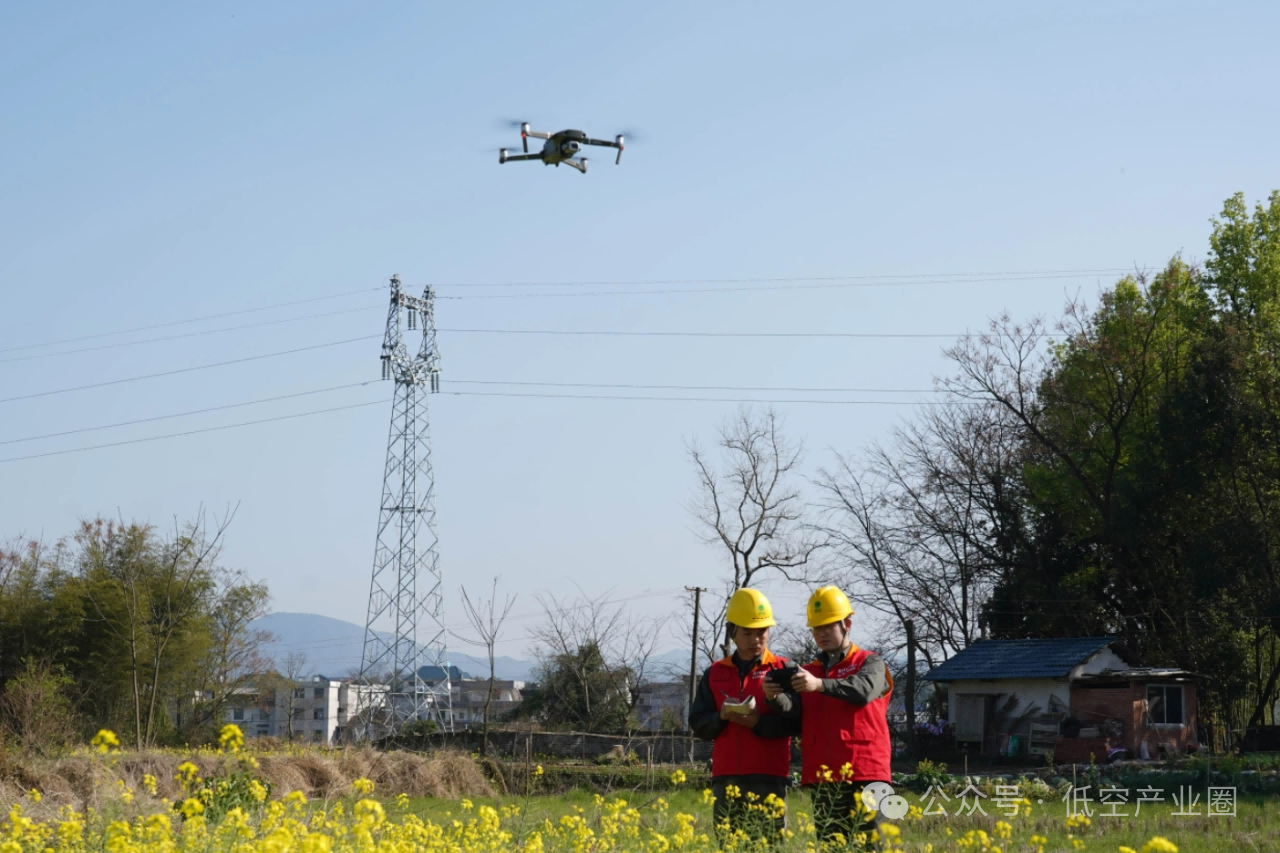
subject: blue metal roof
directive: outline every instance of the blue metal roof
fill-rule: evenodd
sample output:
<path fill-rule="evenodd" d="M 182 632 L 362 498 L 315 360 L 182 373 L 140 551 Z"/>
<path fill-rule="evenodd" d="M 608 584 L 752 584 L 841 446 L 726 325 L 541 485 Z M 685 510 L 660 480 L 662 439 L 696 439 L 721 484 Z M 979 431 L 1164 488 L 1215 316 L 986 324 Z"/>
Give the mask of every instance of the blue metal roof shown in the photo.
<path fill-rule="evenodd" d="M 979 641 L 962 650 L 924 675 L 923 679 L 932 681 L 989 680 L 1037 678 L 1065 678 L 1071 669 L 1115 641 L 1117 637 L 1087 637 L 1083 638 L 1058 638 L 999 640 L 991 639 Z"/>
<path fill-rule="evenodd" d="M 417 672 L 419 678 L 427 682 L 437 682 L 445 680 L 445 668 L 434 665 L 428 665 L 419 668 Z M 448 678 L 452 681 L 459 681 L 465 678 L 470 677 L 469 673 L 462 671 L 455 665 L 450 665 L 448 669 Z"/>

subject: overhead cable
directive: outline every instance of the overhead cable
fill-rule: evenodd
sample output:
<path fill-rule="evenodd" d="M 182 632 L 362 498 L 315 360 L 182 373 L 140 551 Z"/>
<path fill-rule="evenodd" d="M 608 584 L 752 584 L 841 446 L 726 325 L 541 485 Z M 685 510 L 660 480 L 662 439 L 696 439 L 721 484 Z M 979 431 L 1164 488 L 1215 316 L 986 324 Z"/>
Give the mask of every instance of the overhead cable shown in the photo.
<path fill-rule="evenodd" d="M 62 394 L 162 377 L 243 363 L 309 351 L 383 337 L 380 335 L 369 335 L 354 338 L 229 360 L 148 374 L 65 388 L 19 395 L 0 399 L 0 403 L 5 403 Z"/>
<path fill-rule="evenodd" d="M 118 441 L 96 445 L 52 451 L 15 457 L 0 458 L 0 463 L 4 463 L 83 452 L 101 449 L 181 437 L 275 422 L 355 409 L 375 405 L 384 405 L 390 402 L 389 398 L 372 401 L 273 417 L 238 423 L 191 430 L 176 433 Z"/>
<path fill-rule="evenodd" d="M 278 303 L 262 306 L 212 314 L 124 329 L 13 347 L 0 348 L 0 353 L 76 342 L 192 323 L 270 310 L 279 308 L 377 291 L 384 292 L 386 287 L 380 286 L 372 288 L 365 288 L 338 293 Z"/>
<path fill-rule="evenodd" d="M 375 310 L 383 310 L 382 306 L 369 306 L 290 318 L 211 329 L 186 332 L 179 334 L 129 341 L 44 353 L 37 353 L 0 359 L 0 363 L 5 363 L 49 358 L 58 356 L 111 349 L 211 335 L 247 329 L 278 325 L 314 319 Z"/>
<path fill-rule="evenodd" d="M 364 382 L 348 384 L 227 404 L 199 409 L 167 414 L 114 423 L 19 438 L 0 440 L 0 445 L 21 443 L 89 432 L 135 425 L 232 409 L 289 399 L 370 385 L 379 380 L 369 380 Z"/>
<path fill-rule="evenodd" d="M 471 282 L 432 282 L 434 287 L 481 288 L 565 287 L 672 285 L 683 284 L 714 284 L 877 281 L 979 280 L 991 281 L 1014 280 L 1031 280 L 1045 278 L 1072 278 L 1106 274 L 1133 272 L 1131 267 L 1111 268 L 1018 271 L 955 272 L 941 273 L 887 274 L 716 278 L 682 278 L 635 280 L 590 280 L 570 281 L 554 280 L 483 283 Z"/>

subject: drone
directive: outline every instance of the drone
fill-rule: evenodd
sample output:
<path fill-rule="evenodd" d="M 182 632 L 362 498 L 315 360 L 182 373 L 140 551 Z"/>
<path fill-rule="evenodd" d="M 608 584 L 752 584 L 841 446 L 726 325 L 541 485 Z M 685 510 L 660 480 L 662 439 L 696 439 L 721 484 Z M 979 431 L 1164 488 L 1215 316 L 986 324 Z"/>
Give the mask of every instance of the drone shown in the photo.
<path fill-rule="evenodd" d="M 613 141 L 594 139 L 579 130 L 563 130 L 553 134 L 531 130 L 529 123 L 520 123 L 524 155 L 510 155 L 507 149 L 501 149 L 499 153 L 500 165 L 509 161 L 532 160 L 540 160 L 546 165 L 568 165 L 585 174 L 587 170 L 588 158 L 584 156 L 574 160 L 574 155 L 581 151 L 583 145 L 592 145 L 617 148 L 618 152 L 614 165 L 620 164 L 621 155 L 624 149 L 624 135 L 618 134 Z M 546 140 L 540 153 L 529 154 L 529 137 Z"/>

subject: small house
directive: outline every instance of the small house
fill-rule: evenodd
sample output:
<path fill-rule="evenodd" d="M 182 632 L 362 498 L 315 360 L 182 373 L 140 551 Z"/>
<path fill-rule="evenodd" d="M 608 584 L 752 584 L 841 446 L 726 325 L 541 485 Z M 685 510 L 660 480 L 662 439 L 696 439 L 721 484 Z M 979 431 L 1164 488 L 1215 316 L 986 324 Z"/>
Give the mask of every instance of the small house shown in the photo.
<path fill-rule="evenodd" d="M 1052 753 L 1058 763 L 1088 762 L 1092 754 L 1100 764 L 1112 757 L 1150 758 L 1196 750 L 1198 745 L 1196 684 L 1202 677 L 1174 667 L 1135 667 L 1116 637 L 987 640 L 974 643 L 922 676 L 947 692 L 947 720 L 953 724 L 958 746 L 978 754 L 1032 757 Z"/>

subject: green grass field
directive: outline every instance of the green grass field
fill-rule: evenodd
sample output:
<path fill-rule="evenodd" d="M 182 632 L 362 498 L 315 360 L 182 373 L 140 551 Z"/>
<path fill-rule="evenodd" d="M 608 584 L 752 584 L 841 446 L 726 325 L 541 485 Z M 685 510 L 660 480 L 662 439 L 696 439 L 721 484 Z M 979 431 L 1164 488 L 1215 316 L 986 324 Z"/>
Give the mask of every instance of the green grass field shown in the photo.
<path fill-rule="evenodd" d="M 1083 848 L 1074 846 L 1065 826 L 1066 811 L 1063 803 L 1035 806 L 1031 817 L 1009 817 L 985 803 L 989 816 L 936 816 L 896 821 L 902 832 L 902 846 L 911 853 L 931 848 L 933 852 L 993 849 L 979 845 L 966 847 L 961 841 L 970 830 L 981 830 L 994 837 L 998 819 L 1011 825 L 1011 839 L 990 841 L 1004 853 L 1020 853 L 1037 849 L 1028 842 L 1034 834 L 1047 838 L 1044 853 L 1081 850 L 1114 853 L 1123 845 L 1139 851 L 1152 836 L 1161 836 L 1176 844 L 1180 853 L 1235 853 L 1239 851 L 1280 851 L 1280 800 L 1241 797 L 1235 817 L 1173 816 L 1173 804 L 1143 804 L 1140 817 L 1100 817 L 1096 806 L 1090 826 L 1075 829 L 1074 836 L 1085 844 Z M 503 822 L 519 836 L 548 818 L 554 821 L 579 809 L 593 822 L 600 811 L 595 794 L 582 790 L 561 794 L 475 799 L 474 805 L 520 806 L 521 814 Z M 654 792 L 620 792 L 615 794 L 657 821 L 657 807 L 660 796 L 669 804 L 669 813 L 686 812 L 697 816 L 699 826 L 709 831 L 711 815 L 700 790 L 687 788 Z M 440 822 L 469 816 L 459 801 L 417 797 L 409 802 L 408 811 Z M 793 791 L 788 801 L 793 827 L 811 807 L 807 794 Z M 798 836 L 782 848 L 802 850 L 811 836 Z M 923 805 L 915 794 L 906 794 L 909 803 Z"/>

